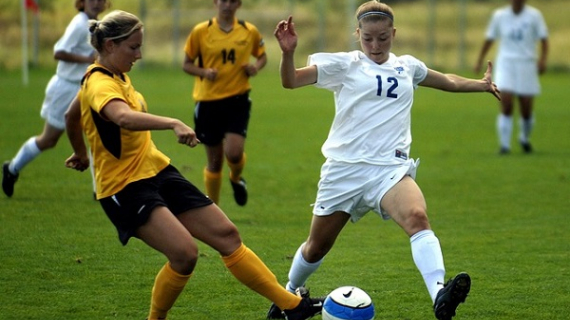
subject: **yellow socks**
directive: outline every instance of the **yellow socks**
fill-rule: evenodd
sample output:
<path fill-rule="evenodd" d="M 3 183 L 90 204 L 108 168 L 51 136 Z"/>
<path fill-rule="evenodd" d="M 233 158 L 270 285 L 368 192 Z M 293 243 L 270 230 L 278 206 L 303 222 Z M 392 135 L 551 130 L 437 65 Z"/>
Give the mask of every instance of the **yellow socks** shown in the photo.
<path fill-rule="evenodd" d="M 203 172 L 205 188 L 206 190 L 206 194 L 214 203 L 219 204 L 220 191 L 221 187 L 222 177 L 222 172 L 211 172 L 204 168 Z"/>
<path fill-rule="evenodd" d="M 240 162 L 236 163 L 233 163 L 228 160 L 230 159 L 226 159 L 229 167 L 230 169 L 230 180 L 234 182 L 234 183 L 238 183 L 240 181 L 241 175 L 242 172 L 246 162 L 246 155 L 244 152 L 243 154 Z"/>
<path fill-rule="evenodd" d="M 150 312 L 149 313 L 148 320 L 155 320 L 166 319 L 167 314 L 182 291 L 183 290 L 191 275 L 183 275 L 179 274 L 172 269 L 168 261 L 159 272 L 156 277 L 152 291 Z"/>
<path fill-rule="evenodd" d="M 254 291 L 265 297 L 277 305 L 281 310 L 292 309 L 299 305 L 301 298 L 289 292 L 279 284 L 275 276 L 259 258 L 255 253 L 248 248 L 243 244 L 234 252 L 230 256 L 222 257 L 223 262 L 232 274 L 242 283 Z M 179 274 L 171 268 L 170 263 L 166 263 L 156 276 L 155 282 L 152 290 L 151 305 L 148 320 L 155 320 L 166 319 L 168 311 L 170 310 L 178 297 L 183 290 L 191 275 L 183 275 Z"/>
<path fill-rule="evenodd" d="M 211 172 L 205 167 L 203 171 L 205 190 L 206 195 L 215 203 L 219 204 L 221 186 L 222 182 L 222 172 Z M 245 165 L 246 159 L 246 155 L 244 153 L 240 162 L 238 163 L 232 163 L 228 161 L 228 165 L 230 169 L 230 180 L 236 183 L 240 181 L 242 171 Z"/>
<path fill-rule="evenodd" d="M 222 257 L 223 262 L 233 275 L 241 282 L 248 287 L 270 300 L 282 310 L 288 309 L 292 309 L 299 305 L 301 298 L 289 292 L 282 286 L 278 282 L 275 276 L 259 258 L 255 253 L 248 248 L 243 244 L 233 253 L 230 256 Z"/>

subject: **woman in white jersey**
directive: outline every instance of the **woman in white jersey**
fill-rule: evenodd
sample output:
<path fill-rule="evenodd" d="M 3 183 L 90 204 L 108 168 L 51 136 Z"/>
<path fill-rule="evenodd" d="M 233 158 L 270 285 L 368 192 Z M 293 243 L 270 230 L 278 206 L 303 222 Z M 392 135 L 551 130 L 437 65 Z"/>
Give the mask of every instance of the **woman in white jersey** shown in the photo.
<path fill-rule="evenodd" d="M 529 153 L 533 151 L 529 139 L 534 124 L 533 107 L 534 97 L 540 93 L 539 75 L 546 71 L 548 48 L 548 30 L 542 15 L 538 9 L 525 4 L 526 0 L 511 0 L 511 5 L 500 8 L 494 11 L 486 32 L 486 38 L 475 66 L 475 71 L 479 73 L 484 58 L 496 39 L 501 39 L 496 59 L 495 80 L 501 91 L 501 111 L 497 119 L 497 131 L 500 147 L 500 154 L 508 154 L 511 149 L 511 140 L 513 129 L 513 112 L 514 98 L 518 97 L 520 112 L 520 130 L 518 139 L 524 152 Z M 536 43 L 540 41 L 540 56 L 537 56 Z"/>
<path fill-rule="evenodd" d="M 41 110 L 41 115 L 46 121 L 41 135 L 31 137 L 23 144 L 13 159 L 4 162 L 2 184 L 3 192 L 10 198 L 13 194 L 15 184 L 19 176 L 20 171 L 44 151 L 54 147 L 57 143 L 65 130 L 64 114 L 80 88 L 80 81 L 89 65 L 94 61 L 96 56 L 95 51 L 89 42 L 88 20 L 97 18 L 108 6 L 107 0 L 75 0 L 75 7 L 78 11 L 67 27 L 63 35 L 54 46 L 54 58 L 58 61 L 56 73 L 51 79 L 47 86 Z"/>
<path fill-rule="evenodd" d="M 326 161 L 322 167 L 309 237 L 296 252 L 290 270 L 287 288 L 290 292 L 304 285 L 311 274 L 316 271 L 348 220 L 355 222 L 369 211 L 374 211 L 386 219 L 391 218 L 410 236 L 413 259 L 424 280 L 434 305 L 435 316 L 439 319 L 451 319 L 459 303 L 464 301 L 470 289 L 470 277 L 462 272 L 444 285 L 445 270 L 441 248 L 438 239 L 430 227 L 426 211 L 426 201 L 414 178 L 418 162 L 410 158 L 410 115 L 415 87 L 419 85 L 454 92 L 489 92 L 498 98 L 499 92 L 492 81 L 490 61 L 483 80 L 468 79 L 452 74 L 443 74 L 427 68 L 423 62 L 409 55 L 398 57 L 390 52 L 395 33 L 393 11 L 388 5 L 375 1 L 368 1 L 360 6 L 356 13 L 358 24 L 356 35 L 361 44 L 362 51 L 310 54 L 307 67 L 296 69 L 294 62 L 297 35 L 291 18 L 278 24 L 274 33 L 282 50 L 280 69 L 282 85 L 291 89 L 313 84 L 317 87 L 328 89 L 334 93 L 336 113 L 328 137 L 322 148 Z M 280 318 L 273 305 L 269 310 L 268 318 Z"/>

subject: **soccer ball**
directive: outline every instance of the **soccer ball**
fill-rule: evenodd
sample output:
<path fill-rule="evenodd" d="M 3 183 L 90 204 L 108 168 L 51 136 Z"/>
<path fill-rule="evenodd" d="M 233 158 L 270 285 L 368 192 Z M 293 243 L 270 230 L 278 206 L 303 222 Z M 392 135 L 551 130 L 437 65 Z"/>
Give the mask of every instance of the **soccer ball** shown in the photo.
<path fill-rule="evenodd" d="M 373 302 L 368 294 L 363 290 L 357 287 L 351 286 L 343 286 L 332 291 L 327 297 L 324 302 L 322 312 L 322 320 L 370 320 L 374 319 L 375 313 Z"/>

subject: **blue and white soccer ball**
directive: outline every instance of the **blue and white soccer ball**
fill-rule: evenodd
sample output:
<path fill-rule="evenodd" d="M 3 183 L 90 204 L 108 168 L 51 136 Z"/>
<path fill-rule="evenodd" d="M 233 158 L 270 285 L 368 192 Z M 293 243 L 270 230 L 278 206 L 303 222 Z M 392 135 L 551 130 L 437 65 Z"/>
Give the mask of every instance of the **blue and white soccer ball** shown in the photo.
<path fill-rule="evenodd" d="M 324 302 L 322 312 L 322 320 L 370 320 L 374 319 L 375 313 L 373 302 L 368 294 L 363 290 L 357 287 L 351 286 L 343 286 L 332 291 L 327 297 Z"/>

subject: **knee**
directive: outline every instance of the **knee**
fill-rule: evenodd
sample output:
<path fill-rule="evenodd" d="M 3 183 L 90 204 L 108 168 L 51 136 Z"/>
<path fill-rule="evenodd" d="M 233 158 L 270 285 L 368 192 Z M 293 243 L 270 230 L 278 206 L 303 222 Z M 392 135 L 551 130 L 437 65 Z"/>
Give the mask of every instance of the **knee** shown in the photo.
<path fill-rule="evenodd" d="M 241 239 L 240 234 L 237 228 L 234 224 L 229 225 L 231 226 L 226 227 L 222 233 L 221 237 L 229 240 L 229 242 L 237 243 L 241 244 L 242 240 Z"/>
<path fill-rule="evenodd" d="M 39 150 L 43 151 L 46 150 L 54 148 L 56 146 L 59 139 L 53 139 L 38 137 L 40 138 L 36 139 L 36 144 Z"/>
<path fill-rule="evenodd" d="M 217 232 L 215 239 L 208 243 L 211 246 L 220 253 L 222 257 L 229 256 L 234 253 L 236 249 L 242 245 L 242 241 L 241 237 L 237 228 L 232 223 L 232 226 L 224 228 L 224 230 Z"/>
<path fill-rule="evenodd" d="M 239 164 L 242 160 L 243 154 L 244 153 L 240 151 L 238 152 L 229 152 L 226 156 L 227 161 L 233 164 Z"/>
<path fill-rule="evenodd" d="M 330 251 L 335 241 L 328 241 L 321 243 L 317 243 L 309 239 L 305 244 L 302 251 L 303 257 L 306 261 L 310 263 L 314 263 L 319 261 L 324 258 L 326 254 Z"/>
<path fill-rule="evenodd" d="M 412 235 L 422 230 L 430 229 L 429 220 L 425 208 L 421 207 L 416 207 L 411 209 L 405 221 L 404 229 L 408 235 Z"/>
<path fill-rule="evenodd" d="M 173 269 L 177 272 L 181 274 L 190 274 L 194 269 L 196 265 L 198 258 L 198 249 L 196 245 L 190 245 L 186 246 L 182 246 L 176 249 L 172 252 L 168 258 Z"/>
<path fill-rule="evenodd" d="M 228 247 L 238 247 L 241 245 L 242 241 L 240 234 L 236 226 L 232 224 L 232 225 L 224 230 L 221 236 L 221 237 L 225 242 Z"/>

